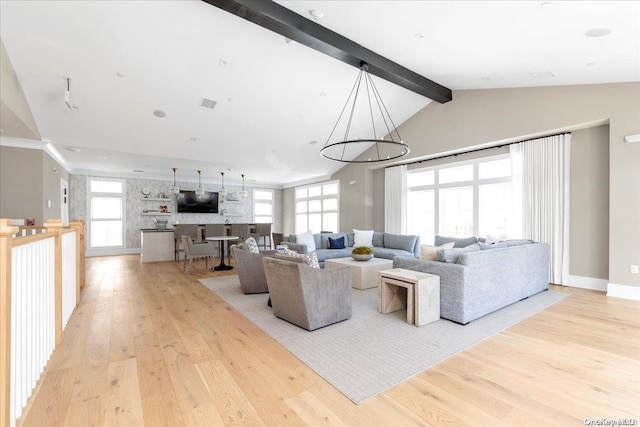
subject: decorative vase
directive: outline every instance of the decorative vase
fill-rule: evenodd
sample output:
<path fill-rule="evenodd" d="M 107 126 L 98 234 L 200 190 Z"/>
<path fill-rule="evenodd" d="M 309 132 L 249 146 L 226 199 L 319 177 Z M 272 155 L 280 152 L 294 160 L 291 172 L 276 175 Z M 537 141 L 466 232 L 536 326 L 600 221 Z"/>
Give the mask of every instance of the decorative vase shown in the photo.
<path fill-rule="evenodd" d="M 357 261 L 367 261 L 373 258 L 373 254 L 351 254 L 352 258 Z"/>

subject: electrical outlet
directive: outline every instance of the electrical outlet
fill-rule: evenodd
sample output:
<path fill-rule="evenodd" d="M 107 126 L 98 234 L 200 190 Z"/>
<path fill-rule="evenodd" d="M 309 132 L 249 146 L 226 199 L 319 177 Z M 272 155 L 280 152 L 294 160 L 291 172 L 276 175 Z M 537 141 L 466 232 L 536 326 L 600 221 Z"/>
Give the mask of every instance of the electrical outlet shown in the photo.
<path fill-rule="evenodd" d="M 631 274 L 639 274 L 639 266 L 637 265 L 631 265 Z"/>

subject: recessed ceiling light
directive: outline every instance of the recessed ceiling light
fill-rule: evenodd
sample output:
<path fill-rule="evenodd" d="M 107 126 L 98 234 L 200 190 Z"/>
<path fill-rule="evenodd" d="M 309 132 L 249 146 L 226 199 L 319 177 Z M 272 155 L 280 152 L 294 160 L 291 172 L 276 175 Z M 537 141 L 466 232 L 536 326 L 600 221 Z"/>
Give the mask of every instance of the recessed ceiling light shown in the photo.
<path fill-rule="evenodd" d="M 143 170 L 135 169 L 136 170 L 132 170 L 137 173 L 141 173 L 145 172 Z"/>
<path fill-rule="evenodd" d="M 417 39 L 423 39 L 425 36 L 423 34 L 419 33 L 416 33 L 412 35 Z"/>
<path fill-rule="evenodd" d="M 198 138 L 196 137 L 192 137 L 191 136 L 190 141 L 195 142 L 197 142 Z"/>
<path fill-rule="evenodd" d="M 591 62 L 586 64 L 586 65 L 590 67 L 592 67 L 596 65 L 596 63 Z"/>
<path fill-rule="evenodd" d="M 227 63 L 227 61 L 222 59 L 220 59 L 219 62 L 219 66 L 222 67 L 226 67 Z"/>
<path fill-rule="evenodd" d="M 159 117 L 157 118 L 162 118 L 166 117 L 166 113 L 164 111 L 160 110 L 157 110 L 153 111 L 154 116 Z"/>
<path fill-rule="evenodd" d="M 323 91 L 321 91 L 320 95 L 321 97 L 325 97 L 327 96 L 327 92 Z"/>
<path fill-rule="evenodd" d="M 98 159 L 102 160 L 106 160 L 109 158 L 106 156 L 98 156 Z"/>
<path fill-rule="evenodd" d="M 67 150 L 73 152 L 80 152 L 81 150 L 80 148 L 74 147 L 66 147 Z"/>
<path fill-rule="evenodd" d="M 315 10 L 309 10 L 309 13 L 313 19 L 317 21 L 323 18 L 324 14 L 323 12 Z"/>
<path fill-rule="evenodd" d="M 205 108 L 214 109 L 217 103 L 216 101 L 202 97 L 200 102 L 200 106 Z"/>
<path fill-rule="evenodd" d="M 550 2 L 544 2 L 540 4 L 540 7 L 544 9 L 548 9 L 552 7 L 553 4 Z"/>
<path fill-rule="evenodd" d="M 555 77 L 555 75 L 553 72 L 549 71 L 540 71 L 536 72 L 532 72 L 529 74 L 535 78 L 548 78 Z"/>
<path fill-rule="evenodd" d="M 116 75 L 121 78 L 124 78 L 125 76 L 123 73 L 119 72 L 117 72 Z"/>
<path fill-rule="evenodd" d="M 612 30 L 608 28 L 594 28 L 587 30 L 584 34 L 588 37 L 602 37 L 608 35 L 612 32 Z"/>
<path fill-rule="evenodd" d="M 318 141 L 317 140 L 313 140 L 309 142 L 310 145 L 314 145 L 317 144 Z"/>

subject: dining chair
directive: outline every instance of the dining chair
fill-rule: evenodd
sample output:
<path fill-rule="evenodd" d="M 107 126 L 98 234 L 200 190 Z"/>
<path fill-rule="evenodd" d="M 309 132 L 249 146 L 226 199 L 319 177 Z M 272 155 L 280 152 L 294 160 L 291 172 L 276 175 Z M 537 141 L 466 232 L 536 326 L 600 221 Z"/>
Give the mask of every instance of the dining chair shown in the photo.
<path fill-rule="evenodd" d="M 194 241 L 198 241 L 198 234 L 199 230 L 197 224 L 176 224 L 174 227 L 174 258 L 176 262 L 180 259 L 180 252 L 184 252 L 184 246 L 182 245 L 181 236 L 185 235 L 189 237 Z"/>
<path fill-rule="evenodd" d="M 207 268 L 208 260 L 210 258 L 214 258 L 216 251 L 215 247 L 212 243 L 206 242 L 194 242 L 191 237 L 186 235 L 182 235 L 181 240 L 184 250 L 184 262 L 183 271 L 187 271 L 186 265 L 189 260 L 189 272 L 191 269 L 193 259 L 205 258 L 205 268 Z"/>

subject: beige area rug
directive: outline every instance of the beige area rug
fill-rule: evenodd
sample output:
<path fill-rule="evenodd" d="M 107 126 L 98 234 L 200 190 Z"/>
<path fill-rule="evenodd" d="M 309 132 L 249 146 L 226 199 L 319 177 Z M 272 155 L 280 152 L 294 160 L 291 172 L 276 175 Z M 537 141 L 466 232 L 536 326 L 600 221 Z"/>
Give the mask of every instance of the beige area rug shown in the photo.
<path fill-rule="evenodd" d="M 540 311 L 565 298 L 568 294 L 551 291 L 546 291 L 492 313 L 463 326 L 443 319 L 418 328 L 406 323 L 406 310 L 383 315 L 377 311 L 377 289 L 353 290 L 353 313 L 351 319 L 310 332 L 275 317 L 267 304 L 268 294 L 243 295 L 236 275 L 217 278 L 201 279 L 200 282 L 227 302 L 355 403 L 360 403 L 390 388 L 408 378 Z"/>

